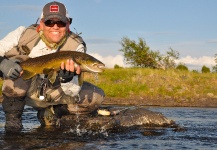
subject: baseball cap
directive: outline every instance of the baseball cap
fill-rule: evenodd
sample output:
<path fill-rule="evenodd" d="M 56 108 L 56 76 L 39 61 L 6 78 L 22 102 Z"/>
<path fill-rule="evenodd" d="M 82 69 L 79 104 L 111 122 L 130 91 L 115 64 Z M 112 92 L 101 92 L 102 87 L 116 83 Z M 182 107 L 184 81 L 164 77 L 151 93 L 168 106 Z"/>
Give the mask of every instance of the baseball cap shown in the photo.
<path fill-rule="evenodd" d="M 56 1 L 52 1 L 54 2 L 47 3 L 44 7 L 41 15 L 41 19 L 45 20 L 44 21 L 44 22 L 50 19 L 55 18 L 60 19 L 62 22 L 67 23 L 65 22 L 70 21 L 70 16 L 69 18 L 68 12 L 64 4 L 61 3 Z"/>

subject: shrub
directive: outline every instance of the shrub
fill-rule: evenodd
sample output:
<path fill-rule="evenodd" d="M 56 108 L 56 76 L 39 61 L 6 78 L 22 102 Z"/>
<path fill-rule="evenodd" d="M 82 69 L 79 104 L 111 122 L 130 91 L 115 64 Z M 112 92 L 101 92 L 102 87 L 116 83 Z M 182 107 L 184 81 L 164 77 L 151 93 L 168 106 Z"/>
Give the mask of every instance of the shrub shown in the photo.
<path fill-rule="evenodd" d="M 188 71 L 188 67 L 187 66 L 183 64 L 179 64 L 176 68 L 176 69 L 181 70 L 183 70 Z"/>
<path fill-rule="evenodd" d="M 210 68 L 209 68 L 204 65 L 201 70 L 202 73 L 210 73 Z"/>
<path fill-rule="evenodd" d="M 192 70 L 192 72 L 196 73 L 200 73 L 199 72 L 198 70 Z"/>
<path fill-rule="evenodd" d="M 114 67 L 114 69 L 124 68 L 119 66 L 120 65 L 115 64 Z"/>

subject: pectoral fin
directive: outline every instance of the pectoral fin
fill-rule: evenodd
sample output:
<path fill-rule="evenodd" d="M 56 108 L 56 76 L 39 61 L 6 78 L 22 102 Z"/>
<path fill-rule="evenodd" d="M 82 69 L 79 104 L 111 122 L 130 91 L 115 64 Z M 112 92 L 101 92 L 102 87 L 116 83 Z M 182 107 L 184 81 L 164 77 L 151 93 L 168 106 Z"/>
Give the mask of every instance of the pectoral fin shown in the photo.
<path fill-rule="evenodd" d="M 82 71 L 78 76 L 78 82 L 79 86 L 82 86 L 83 82 L 84 74 Z"/>
<path fill-rule="evenodd" d="M 55 82 L 57 74 L 57 73 L 58 72 L 53 69 L 45 68 L 43 71 L 44 74 L 49 76 L 47 77 L 48 79 L 51 83 L 52 84 Z"/>
<path fill-rule="evenodd" d="M 54 71 L 50 71 L 48 74 L 48 79 L 51 83 L 52 85 L 55 81 L 57 76 L 57 72 L 53 70 Z"/>
<path fill-rule="evenodd" d="M 25 70 L 24 69 L 21 77 L 25 80 L 27 80 L 31 78 L 36 75 L 36 73 Z"/>

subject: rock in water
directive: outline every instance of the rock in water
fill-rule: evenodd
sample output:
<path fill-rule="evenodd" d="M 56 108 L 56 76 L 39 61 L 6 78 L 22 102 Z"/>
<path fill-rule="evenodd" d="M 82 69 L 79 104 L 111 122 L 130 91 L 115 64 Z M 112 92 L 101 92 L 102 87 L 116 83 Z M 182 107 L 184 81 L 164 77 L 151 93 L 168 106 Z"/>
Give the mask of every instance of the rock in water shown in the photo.
<path fill-rule="evenodd" d="M 144 108 L 136 107 L 138 108 L 131 109 L 127 109 L 123 111 L 120 111 L 120 113 L 116 115 L 110 116 L 101 116 L 97 114 L 79 115 L 71 115 L 63 116 L 60 120 L 60 127 L 63 128 L 67 128 L 74 129 L 79 126 L 80 129 L 84 129 L 94 131 L 100 131 L 104 130 L 109 131 L 120 131 L 131 128 L 132 127 L 175 127 L 176 125 L 174 121 L 166 118 L 163 114 L 156 112 L 151 111 Z"/>

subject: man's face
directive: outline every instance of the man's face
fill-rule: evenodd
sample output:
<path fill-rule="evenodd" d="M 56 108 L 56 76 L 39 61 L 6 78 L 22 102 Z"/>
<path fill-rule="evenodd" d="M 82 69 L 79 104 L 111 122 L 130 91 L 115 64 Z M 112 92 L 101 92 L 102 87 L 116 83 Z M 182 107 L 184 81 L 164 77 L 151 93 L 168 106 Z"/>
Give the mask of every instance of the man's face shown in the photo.
<path fill-rule="evenodd" d="M 45 22 L 42 19 L 40 22 L 40 29 L 43 30 L 44 34 L 44 35 L 46 38 L 48 42 L 53 43 L 59 43 L 61 40 L 65 35 L 69 28 L 69 22 L 66 23 L 64 27 L 64 23 L 57 19 L 53 18 L 54 19 L 51 19 Z"/>

